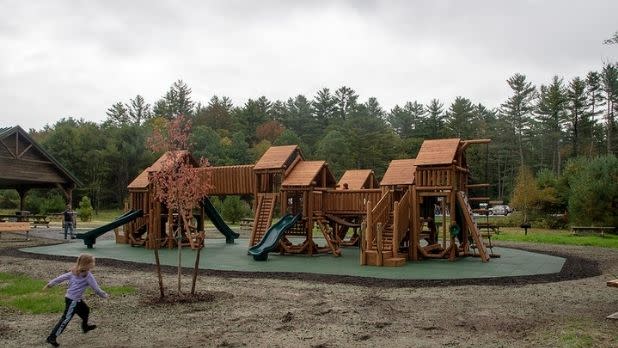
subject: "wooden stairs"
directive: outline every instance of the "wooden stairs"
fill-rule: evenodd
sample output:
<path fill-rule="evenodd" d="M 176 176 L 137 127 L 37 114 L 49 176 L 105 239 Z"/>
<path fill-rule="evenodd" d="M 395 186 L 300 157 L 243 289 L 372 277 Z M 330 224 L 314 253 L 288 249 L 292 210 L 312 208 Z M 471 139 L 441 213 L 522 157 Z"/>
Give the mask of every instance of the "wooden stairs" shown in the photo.
<path fill-rule="evenodd" d="M 403 266 L 407 259 L 405 254 L 400 254 L 398 250 L 393 251 L 393 211 L 390 211 L 386 224 L 384 226 L 380 225 L 376 228 L 376 236 L 365 252 L 367 265 L 385 266 L 389 267 L 398 266 Z M 381 239 L 381 243 L 377 242 Z"/>
<path fill-rule="evenodd" d="M 270 227 L 271 225 L 274 209 L 278 194 L 274 193 L 260 193 L 257 197 L 257 205 L 250 240 L 250 246 L 256 245 L 263 237 Z"/>

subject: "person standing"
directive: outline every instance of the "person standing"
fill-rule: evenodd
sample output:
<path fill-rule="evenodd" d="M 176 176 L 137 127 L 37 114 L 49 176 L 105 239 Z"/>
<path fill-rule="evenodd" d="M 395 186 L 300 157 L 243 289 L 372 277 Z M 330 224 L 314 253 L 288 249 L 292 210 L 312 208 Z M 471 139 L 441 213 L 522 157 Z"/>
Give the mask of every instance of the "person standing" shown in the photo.
<path fill-rule="evenodd" d="M 75 215 L 73 210 L 72 210 L 70 205 L 67 205 L 66 209 L 63 214 L 64 239 L 67 239 L 67 235 L 68 233 L 71 239 L 75 239 L 74 235 L 75 219 Z"/>
<path fill-rule="evenodd" d="M 84 291 L 89 287 L 93 289 L 96 294 L 102 298 L 109 298 L 108 294 L 100 288 L 95 278 L 91 272 L 95 264 L 95 257 L 89 254 L 80 254 L 75 265 L 69 272 L 63 274 L 48 282 L 43 289 L 44 290 L 66 281 L 68 286 L 65 296 L 65 309 L 61 317 L 50 333 L 46 340 L 50 344 L 55 347 L 59 346 L 56 339 L 64 330 L 76 313 L 82 320 L 81 327 L 83 332 L 86 333 L 96 328 L 98 326 L 89 324 L 89 319 L 90 309 L 83 299 Z"/>

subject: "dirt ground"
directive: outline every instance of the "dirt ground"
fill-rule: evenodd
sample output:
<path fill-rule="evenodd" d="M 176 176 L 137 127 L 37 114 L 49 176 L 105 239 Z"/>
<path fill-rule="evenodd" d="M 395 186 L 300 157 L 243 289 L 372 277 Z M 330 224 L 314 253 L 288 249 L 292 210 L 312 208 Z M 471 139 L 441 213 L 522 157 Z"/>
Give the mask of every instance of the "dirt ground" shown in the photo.
<path fill-rule="evenodd" d="M 192 303 L 157 303 L 158 288 L 153 266 L 98 260 L 94 273 L 102 287 L 114 285 L 132 285 L 138 289 L 136 294 L 101 299 L 91 294 L 85 299 L 92 309 L 91 321 L 100 327 L 87 334 L 81 334 L 77 316 L 58 340 L 62 346 L 117 347 L 183 347 L 206 346 L 235 347 L 338 347 L 361 346 L 416 347 L 468 346 L 491 347 L 556 347 L 569 346 L 618 347 L 618 321 L 605 318 L 618 310 L 618 289 L 606 287 L 605 281 L 618 278 L 618 250 L 586 247 L 510 244 L 522 248 L 571 257 L 561 274 L 546 278 L 492 281 L 481 281 L 474 283 L 451 282 L 383 283 L 310 277 L 303 275 L 279 275 L 263 276 L 203 271 L 196 287 L 206 300 Z M 29 242 L 6 238 L 0 239 L 0 272 L 24 273 L 36 278 L 49 279 L 72 266 L 73 259 L 39 256 L 19 252 L 16 248 L 58 241 L 35 238 Z M 0 347 L 45 347 L 45 337 L 58 318 L 59 314 L 31 315 L 0 308 Z M 164 283 L 168 292 L 176 292 L 175 269 L 165 268 Z M 185 270 L 183 290 L 190 291 L 190 272 Z"/>

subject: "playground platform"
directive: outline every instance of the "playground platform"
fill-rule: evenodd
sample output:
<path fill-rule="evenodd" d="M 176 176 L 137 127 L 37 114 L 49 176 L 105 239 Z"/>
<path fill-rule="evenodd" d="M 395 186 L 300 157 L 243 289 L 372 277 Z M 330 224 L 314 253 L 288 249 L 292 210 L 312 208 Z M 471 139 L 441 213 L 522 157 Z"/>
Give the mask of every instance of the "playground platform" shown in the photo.
<path fill-rule="evenodd" d="M 559 257 L 515 249 L 494 247 L 494 251 L 502 256 L 484 264 L 476 257 L 462 258 L 452 262 L 443 259 L 427 260 L 407 263 L 401 267 L 359 266 L 359 250 L 355 248 L 345 248 L 341 257 L 335 257 L 329 254 L 309 256 L 305 255 L 280 255 L 272 252 L 266 262 L 254 261 L 253 257 L 247 254 L 248 246 L 248 239 L 237 239 L 235 244 L 226 244 L 224 239 L 207 239 L 201 254 L 200 268 L 223 271 L 281 273 L 306 273 L 400 280 L 444 280 L 528 276 L 560 273 L 566 259 Z M 152 250 L 116 243 L 111 238 L 98 241 L 93 249 L 89 249 L 81 242 L 75 242 L 26 248 L 19 250 L 29 253 L 63 256 L 77 256 L 81 253 L 90 253 L 101 259 L 110 259 L 150 264 L 154 264 L 154 254 Z M 160 260 L 163 265 L 177 266 L 178 249 L 160 249 Z M 196 251 L 184 247 L 182 254 L 183 267 L 193 267 Z"/>

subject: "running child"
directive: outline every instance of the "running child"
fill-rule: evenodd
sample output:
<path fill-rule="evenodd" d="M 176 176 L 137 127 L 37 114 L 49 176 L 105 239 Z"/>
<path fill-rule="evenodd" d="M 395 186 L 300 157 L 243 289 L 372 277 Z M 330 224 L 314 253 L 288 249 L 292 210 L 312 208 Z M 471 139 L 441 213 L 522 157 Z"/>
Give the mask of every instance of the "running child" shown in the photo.
<path fill-rule="evenodd" d="M 56 347 L 60 346 L 56 340 L 58 336 L 62 333 L 74 315 L 77 314 L 82 320 L 81 328 L 84 334 L 96 328 L 96 325 L 89 325 L 88 320 L 90 309 L 83 300 L 83 294 L 88 287 L 91 287 L 97 295 L 103 298 L 107 298 L 108 294 L 99 287 L 95 278 L 91 272 L 95 264 L 95 260 L 93 256 L 89 254 L 80 254 L 75 265 L 72 268 L 70 272 L 65 273 L 50 281 L 43 289 L 44 290 L 63 282 L 68 281 L 68 287 L 65 296 L 65 308 L 62 316 L 45 341 Z"/>

